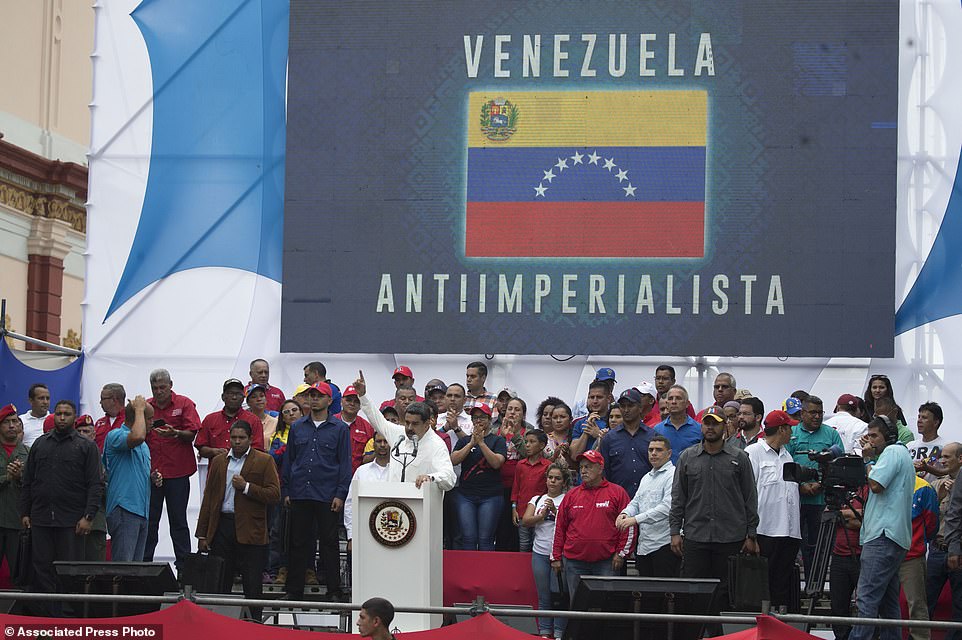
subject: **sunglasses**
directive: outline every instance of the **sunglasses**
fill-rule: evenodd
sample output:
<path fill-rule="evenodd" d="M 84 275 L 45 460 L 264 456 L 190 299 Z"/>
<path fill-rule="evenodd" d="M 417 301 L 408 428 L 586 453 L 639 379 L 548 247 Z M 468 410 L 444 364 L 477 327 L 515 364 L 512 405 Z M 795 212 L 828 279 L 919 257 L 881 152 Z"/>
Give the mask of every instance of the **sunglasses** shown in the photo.
<path fill-rule="evenodd" d="M 870 381 L 881 380 L 883 380 L 888 381 L 889 379 L 887 375 L 879 374 L 878 374 L 870 376 Z"/>

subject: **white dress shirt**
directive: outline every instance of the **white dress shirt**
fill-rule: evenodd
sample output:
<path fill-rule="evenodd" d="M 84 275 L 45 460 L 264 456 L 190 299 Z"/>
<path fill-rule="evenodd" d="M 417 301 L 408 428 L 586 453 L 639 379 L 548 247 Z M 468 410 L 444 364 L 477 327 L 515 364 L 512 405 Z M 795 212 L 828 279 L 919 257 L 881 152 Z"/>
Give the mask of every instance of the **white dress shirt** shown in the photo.
<path fill-rule="evenodd" d="M 390 463 L 384 466 L 379 465 L 375 459 L 358 467 L 353 476 L 346 500 L 344 504 L 343 519 L 347 534 L 348 541 L 352 539 L 352 533 L 353 511 L 352 499 L 354 488 L 359 481 L 372 481 L 385 482 L 389 480 Z"/>
<path fill-rule="evenodd" d="M 432 476 L 434 481 L 442 491 L 447 491 L 455 485 L 456 478 L 451 461 L 448 446 L 440 436 L 429 428 L 419 442 L 417 457 L 406 456 L 408 462 L 405 480 L 413 483 L 419 475 Z M 390 422 L 382 415 L 365 395 L 361 400 L 361 407 L 369 422 L 391 444 L 390 481 L 400 481 L 403 467 L 402 462 L 405 456 L 395 457 L 394 450 L 397 445 L 401 454 L 413 452 L 413 442 L 407 438 L 404 427 Z"/>
<path fill-rule="evenodd" d="M 235 490 L 232 481 L 233 477 L 240 474 L 250 452 L 250 446 L 247 451 L 239 457 L 234 457 L 232 449 L 228 450 L 227 466 L 225 474 L 226 487 L 221 509 L 222 513 L 234 513 Z M 245 484 L 242 494 L 246 495 L 249 487 L 249 482 Z"/>
<path fill-rule="evenodd" d="M 776 452 L 764 438 L 748 446 L 745 451 L 749 456 L 751 465 L 756 479 L 759 522 L 756 534 L 772 537 L 787 537 L 800 539 L 800 503 L 798 483 L 783 480 L 783 467 L 786 462 L 794 462 L 784 445 Z"/>
<path fill-rule="evenodd" d="M 671 505 L 673 481 L 675 473 L 675 468 L 670 460 L 658 469 L 653 469 L 642 477 L 635 495 L 622 512 L 634 518 L 639 527 L 637 555 L 647 555 L 670 543 L 670 531 L 668 517 Z"/>
<path fill-rule="evenodd" d="M 43 434 L 43 425 L 44 421 L 49 414 L 49 412 L 43 416 L 37 418 L 29 411 L 19 416 L 23 422 L 24 428 L 23 443 L 28 447 L 32 445 L 35 440 Z"/>
<path fill-rule="evenodd" d="M 840 411 L 830 418 L 824 420 L 824 423 L 837 431 L 842 441 L 846 453 L 849 454 L 861 455 L 861 447 L 858 440 L 867 432 L 867 423 L 845 411 Z"/>

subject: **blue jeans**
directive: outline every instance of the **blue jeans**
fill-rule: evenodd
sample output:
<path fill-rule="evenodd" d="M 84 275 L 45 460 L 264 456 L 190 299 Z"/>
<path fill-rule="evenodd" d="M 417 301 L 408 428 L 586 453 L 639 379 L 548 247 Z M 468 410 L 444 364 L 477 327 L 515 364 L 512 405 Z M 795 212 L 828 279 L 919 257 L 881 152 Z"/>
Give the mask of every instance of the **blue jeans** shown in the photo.
<path fill-rule="evenodd" d="M 946 581 L 950 584 L 952 595 L 952 621 L 962 622 L 962 571 L 949 571 L 947 564 L 947 551 L 938 549 L 935 544 L 931 544 L 927 560 L 927 595 L 929 618 L 934 620 L 934 615 L 937 602 Z M 953 630 L 946 633 L 945 640 L 959 640 L 962 636 L 958 631 Z"/>
<path fill-rule="evenodd" d="M 111 560 L 121 562 L 139 562 L 143 559 L 147 538 L 148 520 L 117 505 L 107 517 L 107 525 L 111 540 Z"/>
<path fill-rule="evenodd" d="M 900 585 L 898 572 L 907 551 L 883 535 L 865 544 L 862 548 L 859 581 L 856 593 L 856 601 L 859 617 L 870 618 L 901 619 L 901 614 L 899 601 Z M 875 628 L 867 625 L 853 626 L 848 640 L 869 640 L 873 635 Z M 883 627 L 880 631 L 880 640 L 901 640 L 902 635 L 900 627 Z"/>
<path fill-rule="evenodd" d="M 614 575 L 612 566 L 612 562 L 610 558 L 593 562 L 589 562 L 571 559 L 564 557 L 563 562 L 566 582 L 572 603 L 580 581 L 580 577 L 584 575 L 593 576 L 610 576 Z"/>
<path fill-rule="evenodd" d="M 495 551 L 494 538 L 503 504 L 503 497 L 500 492 L 493 496 L 481 496 L 467 495 L 461 490 L 457 495 L 457 501 L 456 506 L 460 525 L 462 532 L 462 550 Z"/>
<path fill-rule="evenodd" d="M 532 569 L 538 594 L 538 609 L 543 610 L 551 610 L 552 598 L 551 594 L 560 592 L 558 577 L 551 568 L 549 556 L 532 552 Z M 561 638 L 565 631 L 567 618 L 542 618 L 538 617 L 538 623 L 539 635 L 551 635 L 557 638 Z"/>
<path fill-rule="evenodd" d="M 531 552 L 533 544 L 533 527 L 527 527 L 519 525 L 518 529 L 519 539 L 519 550 L 522 552 Z"/>

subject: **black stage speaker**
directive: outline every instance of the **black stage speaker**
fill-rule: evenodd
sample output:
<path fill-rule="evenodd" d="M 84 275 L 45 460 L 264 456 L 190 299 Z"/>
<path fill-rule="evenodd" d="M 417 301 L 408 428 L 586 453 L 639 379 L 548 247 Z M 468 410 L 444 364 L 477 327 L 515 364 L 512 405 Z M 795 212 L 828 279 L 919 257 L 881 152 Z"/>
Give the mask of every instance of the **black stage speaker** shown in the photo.
<path fill-rule="evenodd" d="M 180 590 L 169 564 L 157 562 L 118 562 L 58 561 L 53 563 L 64 593 L 122 595 L 162 595 L 167 592 Z M 160 610 L 160 603 L 123 603 L 102 601 L 98 602 L 72 603 L 73 617 L 111 617 L 137 615 Z"/>
<path fill-rule="evenodd" d="M 575 593 L 571 610 L 585 612 L 662 613 L 705 615 L 709 613 L 716 588 L 719 583 L 718 579 L 693 579 L 622 576 L 607 577 L 597 576 L 583 576 Z M 631 640 L 639 636 L 646 639 L 693 640 L 701 637 L 703 624 L 672 624 L 661 622 L 642 622 L 570 619 L 564 638 L 574 640 L 596 640 L 601 637 L 607 640 Z"/>

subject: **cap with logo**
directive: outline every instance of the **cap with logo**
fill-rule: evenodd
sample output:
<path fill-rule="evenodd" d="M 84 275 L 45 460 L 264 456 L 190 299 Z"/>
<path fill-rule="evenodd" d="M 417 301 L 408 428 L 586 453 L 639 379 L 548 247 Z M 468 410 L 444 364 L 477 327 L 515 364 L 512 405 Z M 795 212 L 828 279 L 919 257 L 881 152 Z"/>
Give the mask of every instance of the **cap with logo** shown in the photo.
<path fill-rule="evenodd" d="M 643 395 L 649 395 L 654 398 L 657 393 L 654 385 L 647 381 L 641 381 L 635 388 Z"/>
<path fill-rule="evenodd" d="M 603 467 L 605 463 L 604 457 L 599 450 L 592 449 L 585 452 L 578 456 L 578 460 L 586 460 L 589 462 L 601 465 Z"/>
<path fill-rule="evenodd" d="M 618 403 L 627 402 L 634 404 L 640 404 L 642 401 L 642 394 L 637 388 L 630 388 L 622 391 L 618 399 Z"/>
<path fill-rule="evenodd" d="M 838 399 L 836 406 L 847 406 L 855 408 L 859 406 L 861 399 L 851 394 L 846 393 L 841 395 Z"/>
<path fill-rule="evenodd" d="M 598 381 L 611 381 L 616 382 L 616 376 L 615 371 L 611 368 L 604 367 L 606 368 L 599 368 L 596 373 L 595 380 Z"/>
<path fill-rule="evenodd" d="M 719 423 L 723 423 L 725 420 L 725 415 L 723 409 L 717 406 L 712 406 L 705 410 L 702 416 L 702 421 L 703 423 L 709 420 Z"/>
<path fill-rule="evenodd" d="M 78 417 L 75 421 L 74 426 L 76 428 L 85 427 L 92 427 L 95 425 L 94 421 L 90 415 L 85 414 Z"/>
<path fill-rule="evenodd" d="M 346 387 L 342 393 L 342 399 L 345 397 L 352 396 L 359 397 L 358 393 L 353 385 L 350 385 Z"/>
<path fill-rule="evenodd" d="M 322 395 L 332 396 L 332 391 L 330 385 L 325 382 L 316 382 L 308 387 L 308 391 L 312 390 L 317 391 Z"/>
<path fill-rule="evenodd" d="M 411 378 L 414 378 L 412 370 L 407 366 L 397 366 L 392 375 L 392 378 L 399 375 Z"/>
<path fill-rule="evenodd" d="M 245 397 L 249 397 L 253 392 L 258 390 L 263 391 L 266 395 L 267 389 L 266 385 L 261 384 L 257 383 L 253 383 L 248 385 L 245 393 Z"/>
<path fill-rule="evenodd" d="M 438 379 L 432 379 L 426 384 L 424 392 L 427 397 L 431 392 L 436 391 L 447 392 L 447 386 L 442 380 Z"/>
<path fill-rule="evenodd" d="M 300 383 L 295 389 L 291 397 L 295 397 L 307 391 L 311 386 L 306 383 Z"/>
<path fill-rule="evenodd" d="M 782 409 L 785 412 L 790 415 L 794 415 L 798 414 L 801 410 L 802 406 L 802 402 L 798 399 L 793 397 L 789 397 L 783 402 Z"/>
<path fill-rule="evenodd" d="M 479 403 L 472 407 L 470 412 L 472 415 L 476 412 L 480 412 L 483 413 L 489 417 L 493 416 L 493 410 L 488 404 L 484 403 Z"/>
<path fill-rule="evenodd" d="M 243 393 L 245 387 L 244 383 L 238 379 L 234 378 L 230 378 L 225 381 L 221 390 L 225 392 L 230 388 L 236 386 L 240 388 Z"/>

